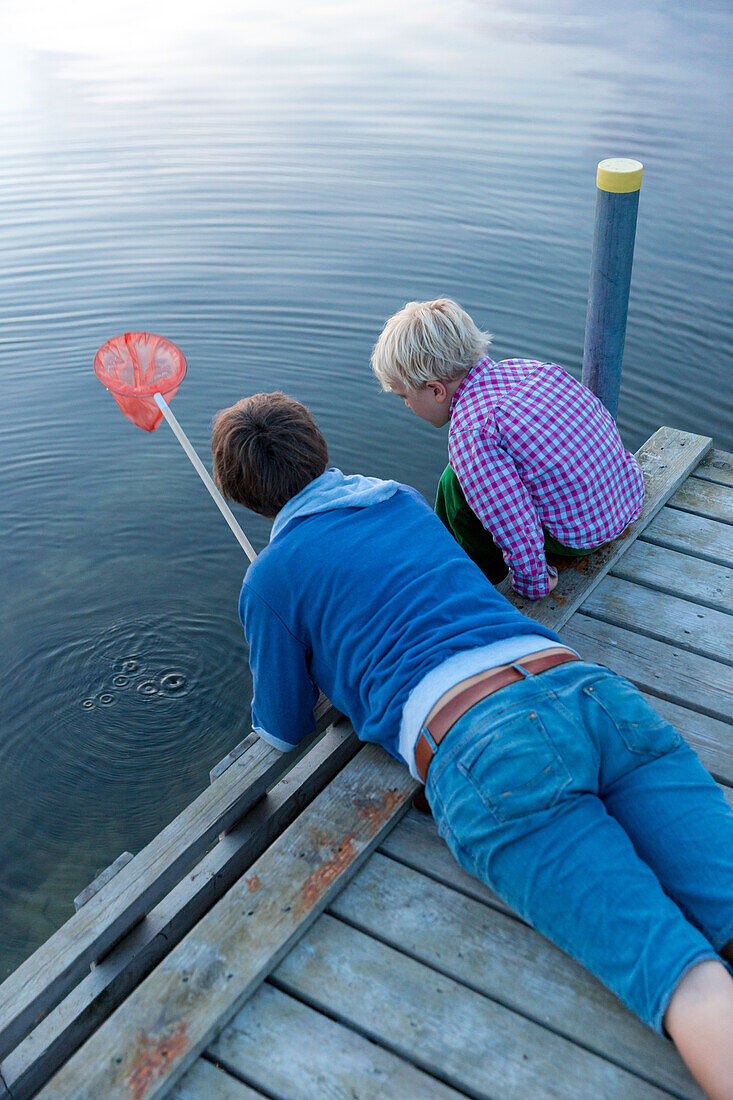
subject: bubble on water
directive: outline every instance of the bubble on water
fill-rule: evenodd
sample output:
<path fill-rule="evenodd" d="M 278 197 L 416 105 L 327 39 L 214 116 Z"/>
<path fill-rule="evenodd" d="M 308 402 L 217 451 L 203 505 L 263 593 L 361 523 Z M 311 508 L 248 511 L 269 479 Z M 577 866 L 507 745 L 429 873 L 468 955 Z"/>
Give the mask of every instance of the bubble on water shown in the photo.
<path fill-rule="evenodd" d="M 161 679 L 161 688 L 168 693 L 174 693 L 179 691 L 186 686 L 186 678 L 183 674 L 176 672 L 172 672 L 163 675 Z"/>
<path fill-rule="evenodd" d="M 200 772 L 210 765 L 210 744 L 224 742 L 223 728 L 246 735 L 247 725 L 238 702 L 250 692 L 248 673 L 239 649 L 233 645 L 229 609 L 214 616 L 186 614 L 114 619 L 116 604 L 108 618 L 88 633 L 88 619 L 85 615 L 76 634 L 65 624 L 40 640 L 31 662 L 26 654 L 4 668 L 2 692 L 3 735 L 0 739 L 0 774 L 29 777 L 48 764 L 51 750 L 52 781 L 44 785 L 40 799 L 57 814 L 60 797 L 65 808 L 76 803 L 80 782 L 87 783 L 87 793 L 108 782 L 118 791 L 122 782 L 129 781 L 131 806 L 136 798 L 150 810 L 148 836 L 160 827 L 160 783 L 185 753 L 193 792 Z M 50 712 L 54 715 L 54 734 L 50 747 L 45 736 Z M 102 821 L 107 807 L 103 798 L 98 802 Z M 237 693 L 222 689 L 222 684 L 237 684 Z M 28 805 L 39 792 L 28 787 Z M 183 715 L 180 710 L 190 700 L 192 711 Z"/>

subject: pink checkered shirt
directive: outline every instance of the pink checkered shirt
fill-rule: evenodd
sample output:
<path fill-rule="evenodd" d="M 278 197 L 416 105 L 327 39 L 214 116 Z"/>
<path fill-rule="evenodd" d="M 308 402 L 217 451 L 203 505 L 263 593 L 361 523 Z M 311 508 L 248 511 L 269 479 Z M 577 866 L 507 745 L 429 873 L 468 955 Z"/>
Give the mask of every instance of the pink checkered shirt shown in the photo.
<path fill-rule="evenodd" d="M 641 510 L 644 494 L 643 475 L 634 457 L 625 451 L 612 416 L 592 393 L 556 364 L 520 359 L 494 362 L 487 357 L 469 372 L 457 390 L 451 404 L 449 459 L 469 504 L 504 554 L 515 591 L 532 600 L 548 595 L 549 581 L 544 551 L 543 527 L 559 542 L 568 547 L 589 549 L 617 537 Z"/>

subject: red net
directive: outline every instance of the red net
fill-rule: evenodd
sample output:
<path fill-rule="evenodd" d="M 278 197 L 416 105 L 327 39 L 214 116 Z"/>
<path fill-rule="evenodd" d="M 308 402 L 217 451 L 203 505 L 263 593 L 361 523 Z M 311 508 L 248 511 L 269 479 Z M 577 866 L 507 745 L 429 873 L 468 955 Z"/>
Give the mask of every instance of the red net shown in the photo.
<path fill-rule="evenodd" d="M 95 355 L 94 368 L 97 377 L 111 393 L 124 415 L 140 428 L 152 432 L 160 423 L 163 415 L 151 395 L 160 393 L 168 404 L 176 392 L 186 372 L 185 358 L 178 347 L 163 337 L 148 333 L 125 333 L 106 342 Z"/>

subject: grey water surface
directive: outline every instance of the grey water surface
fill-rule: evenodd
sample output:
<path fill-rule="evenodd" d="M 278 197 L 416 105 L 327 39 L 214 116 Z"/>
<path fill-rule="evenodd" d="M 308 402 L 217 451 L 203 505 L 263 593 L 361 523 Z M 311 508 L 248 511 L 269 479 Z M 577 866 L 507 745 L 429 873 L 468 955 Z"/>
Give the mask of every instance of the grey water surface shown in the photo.
<path fill-rule="evenodd" d="M 127 422 L 91 373 L 95 351 L 107 338 L 128 330 L 158 331 L 182 347 L 190 370 L 172 407 L 206 460 L 212 414 L 249 392 L 281 389 L 311 405 L 329 441 L 333 465 L 412 483 L 431 499 L 446 457 L 446 438 L 380 391 L 368 368 L 370 349 L 385 319 L 407 300 L 451 294 L 496 335 L 492 353 L 553 359 L 580 376 L 597 161 L 612 154 L 639 157 L 645 164 L 619 420 L 628 447 L 635 448 L 662 423 L 714 436 L 718 446 L 733 450 L 731 346 L 731 249 L 730 4 L 648 0 L 591 6 L 578 0 L 404 0 L 290 6 L 215 0 L 187 16 L 184 5 L 70 1 L 35 19 L 29 5 L 9 0 L 0 50 L 0 242 L 0 528 L 2 532 L 0 737 L 0 976 L 10 971 L 71 914 L 73 896 L 124 849 L 137 851 L 205 786 L 209 768 L 248 732 L 251 683 L 235 604 L 246 561 L 165 424 L 150 436 Z M 268 523 L 236 509 L 257 548 L 267 540 Z"/>

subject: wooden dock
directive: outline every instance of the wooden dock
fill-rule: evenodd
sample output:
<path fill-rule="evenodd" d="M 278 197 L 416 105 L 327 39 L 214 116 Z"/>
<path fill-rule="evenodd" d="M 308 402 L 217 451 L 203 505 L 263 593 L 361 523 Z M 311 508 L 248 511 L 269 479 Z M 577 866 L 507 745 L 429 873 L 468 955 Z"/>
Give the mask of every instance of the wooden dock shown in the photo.
<path fill-rule="evenodd" d="M 406 770 L 375 746 L 360 746 L 348 722 L 323 703 L 317 734 L 294 763 L 251 736 L 213 771 L 211 786 L 139 854 L 124 857 L 77 899 L 78 911 L 0 987 L 0 1096 L 54 1100 L 140 1100 L 167 1095 L 180 1100 L 314 1100 L 344 1098 L 527 1100 L 623 1100 L 702 1097 L 671 1046 L 638 1021 L 584 969 L 523 923 L 495 895 L 457 866 L 430 818 L 410 808 L 415 785 Z M 553 627 L 587 659 L 600 662 L 634 681 L 687 738 L 733 802 L 733 456 L 712 449 L 711 440 L 662 427 L 639 452 L 648 490 L 643 515 L 620 540 L 589 558 L 570 561 L 551 597 L 521 609 Z"/>

